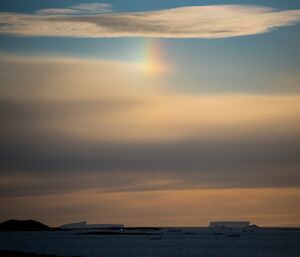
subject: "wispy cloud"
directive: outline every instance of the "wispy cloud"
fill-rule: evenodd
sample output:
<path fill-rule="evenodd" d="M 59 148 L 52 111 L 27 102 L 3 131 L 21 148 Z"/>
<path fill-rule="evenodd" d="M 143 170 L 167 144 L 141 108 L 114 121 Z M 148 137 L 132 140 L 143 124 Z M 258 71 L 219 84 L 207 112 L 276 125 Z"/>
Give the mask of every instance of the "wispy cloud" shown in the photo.
<path fill-rule="evenodd" d="M 220 38 L 249 35 L 267 32 L 275 28 L 295 24 L 300 20 L 300 10 L 290 10 L 280 11 L 275 9 L 257 6 L 241 5 L 223 5 L 201 6 L 192 6 L 148 12 L 106 13 L 99 14 L 99 12 L 106 12 L 111 10 L 111 6 L 104 4 L 82 4 L 65 9 L 48 9 L 39 11 L 36 15 L 21 14 L 13 13 L 0 13 L 0 33 L 5 33 L 32 36 L 53 36 L 76 37 L 150 37 L 173 38 Z"/>
<path fill-rule="evenodd" d="M 67 15 L 82 14 L 80 15 L 87 14 L 92 14 L 107 13 L 112 11 L 112 5 L 105 3 L 91 3 L 87 4 L 80 4 L 72 6 L 68 8 L 58 8 L 42 9 L 37 12 L 37 14 L 42 15 Z"/>

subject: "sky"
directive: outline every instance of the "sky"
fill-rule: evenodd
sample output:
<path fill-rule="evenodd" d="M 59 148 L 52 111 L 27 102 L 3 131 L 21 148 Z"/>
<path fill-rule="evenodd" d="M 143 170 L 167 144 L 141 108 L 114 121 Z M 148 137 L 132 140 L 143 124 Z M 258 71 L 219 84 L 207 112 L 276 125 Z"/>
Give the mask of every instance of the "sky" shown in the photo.
<path fill-rule="evenodd" d="M 0 0 L 0 191 L 0 219 L 35 219 L 53 226 L 84 220 L 90 223 L 113 223 L 131 226 L 206 226 L 212 220 L 248 220 L 261 226 L 300 226 L 300 4 L 295 1 L 210 1 L 188 0 L 149 1 L 127 0 L 118 1 L 50 0 Z"/>

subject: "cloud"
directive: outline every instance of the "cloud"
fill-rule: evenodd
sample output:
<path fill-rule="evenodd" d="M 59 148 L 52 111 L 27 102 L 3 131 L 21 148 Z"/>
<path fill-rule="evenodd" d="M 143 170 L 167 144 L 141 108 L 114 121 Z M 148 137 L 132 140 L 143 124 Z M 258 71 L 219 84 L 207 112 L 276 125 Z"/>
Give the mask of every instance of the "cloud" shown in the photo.
<path fill-rule="evenodd" d="M 221 38 L 250 35 L 261 33 L 265 33 L 275 28 L 295 24 L 300 20 L 300 10 L 294 10 L 280 11 L 270 8 L 256 6 L 240 5 L 193 6 L 147 12 L 107 13 L 109 14 L 86 15 L 93 11 L 94 6 L 82 4 L 69 9 L 57 9 L 41 10 L 38 15 L 34 15 L 11 13 L 0 13 L 0 33 L 5 33 L 32 36 L 52 36 L 75 37 L 91 37 L 95 38 L 110 37 L 149 37 L 172 38 Z M 110 8 L 100 4 L 100 8 Z M 85 15 L 73 15 L 71 14 L 84 13 Z"/>
<path fill-rule="evenodd" d="M 80 15 L 87 15 L 103 13 L 107 13 L 112 11 L 112 5 L 105 3 L 91 3 L 87 4 L 80 4 L 72 6 L 68 8 L 60 8 L 42 9 L 37 12 L 37 14 L 42 15 L 73 15 L 75 14 Z"/>
<path fill-rule="evenodd" d="M 206 140 L 188 139 L 182 142 L 128 143 L 103 142 L 80 140 L 71 137 L 66 134 L 48 133 L 23 133 L 22 137 L 18 134 L 15 139 L 9 135 L 1 139 L 0 158 L 1 176 L 1 195 L 21 195 L 50 194 L 81 189 L 96 189 L 103 192 L 110 191 L 122 192 L 131 191 L 152 191 L 162 189 L 236 188 L 300 187 L 299 160 L 299 151 L 300 145 L 299 138 L 292 136 L 288 139 L 282 138 L 278 139 L 274 136 L 264 141 L 259 138 L 237 138 L 222 140 L 215 140 L 211 138 Z M 58 178 L 62 178 L 60 182 L 56 182 Z"/>
<path fill-rule="evenodd" d="M 27 117 L 19 123 L 30 126 L 36 123 L 42 128 L 62 133 L 67 132 L 74 137 L 80 137 L 89 140 L 104 140 L 128 142 L 150 142 L 179 140 L 194 137 L 201 139 L 210 137 L 219 138 L 229 136 L 233 133 L 250 134 L 256 130 L 267 131 L 271 122 L 277 129 L 271 129 L 276 132 L 289 130 L 292 134 L 292 129 L 297 127 L 300 106 L 298 96 L 238 95 L 191 95 L 165 94 L 163 89 L 169 86 L 166 82 L 159 82 L 156 77 L 150 77 L 141 70 L 139 65 L 126 62 L 104 61 L 96 61 L 72 58 L 7 58 L 2 56 L 0 64 L 1 94 L 3 102 L 2 110 L 7 110 L 8 118 L 19 117 Z M 5 128 L 9 131 L 20 126 L 13 126 Z M 9 114 L 15 112 L 14 116 Z"/>
<path fill-rule="evenodd" d="M 204 226 L 212 219 L 244 219 L 266 225 L 299 224 L 299 215 L 300 159 L 300 95 L 188 95 L 164 94 L 154 77 L 143 75 L 138 65 L 125 62 L 105 61 L 52 57 L 15 57 L 1 56 L 0 67 L 0 204 L 1 208 L 0 219 L 15 218 L 33 218 L 49 224 L 57 225 L 84 218 L 90 222 L 123 223 L 127 225 Z M 278 211 L 275 216 L 272 211 L 275 207 Z"/>
<path fill-rule="evenodd" d="M 100 191 L 151 191 L 161 189 L 217 188 L 256 187 L 300 187 L 300 160 L 299 156 L 300 142 L 300 106 L 299 95 L 274 96 L 268 95 L 167 95 L 152 85 L 157 83 L 137 72 L 138 66 L 126 63 L 107 61 L 91 61 L 80 59 L 50 58 L 14 58 L 2 57 L 0 64 L 1 95 L 0 100 L 0 165 L 1 195 L 49 194 L 82 189 L 96 189 Z M 58 177 L 63 180 L 57 182 Z"/>

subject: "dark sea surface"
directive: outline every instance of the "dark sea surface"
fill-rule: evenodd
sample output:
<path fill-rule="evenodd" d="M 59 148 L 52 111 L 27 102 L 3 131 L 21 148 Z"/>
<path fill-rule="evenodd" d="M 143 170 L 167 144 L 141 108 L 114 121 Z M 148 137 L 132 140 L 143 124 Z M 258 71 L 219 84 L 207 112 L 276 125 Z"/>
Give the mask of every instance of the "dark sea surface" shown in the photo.
<path fill-rule="evenodd" d="M 253 232 L 248 232 L 234 233 L 229 231 L 220 233 L 215 233 L 206 228 L 184 228 L 181 230 L 165 230 L 153 232 L 162 235 L 79 235 L 74 231 L 27 232 L 0 232 L 0 250 L 16 250 L 25 252 L 51 254 L 63 256 L 104 257 L 209 257 L 300 257 L 300 230 L 263 229 Z"/>

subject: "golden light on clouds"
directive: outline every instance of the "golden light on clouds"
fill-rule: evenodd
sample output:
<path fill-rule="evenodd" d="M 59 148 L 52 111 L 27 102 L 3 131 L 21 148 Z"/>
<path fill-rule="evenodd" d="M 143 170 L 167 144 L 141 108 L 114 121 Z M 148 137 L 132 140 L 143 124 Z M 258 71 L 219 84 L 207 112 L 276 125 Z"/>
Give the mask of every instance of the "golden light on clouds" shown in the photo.
<path fill-rule="evenodd" d="M 170 85 L 166 85 L 163 80 L 138 72 L 138 65 L 129 63 L 97 61 L 90 61 L 79 59 L 62 59 L 56 58 L 44 59 L 8 58 L 4 57 L 1 63 L 2 89 L 2 98 L 25 102 L 31 101 L 33 104 L 57 102 L 66 101 L 73 104 L 73 109 L 65 108 L 56 115 L 51 114 L 55 109 L 45 109 L 47 115 L 41 116 L 40 129 L 47 129 L 90 140 L 103 141 L 119 141 L 128 142 L 143 141 L 147 142 L 181 140 L 188 138 L 200 138 L 214 137 L 218 138 L 260 133 L 266 136 L 271 133 L 276 134 L 288 133 L 297 131 L 299 125 L 300 109 L 300 96 L 285 95 L 281 96 L 240 94 L 214 95 L 195 95 L 165 94 L 163 88 Z M 75 105 L 85 101 L 85 108 Z M 30 78 L 25 74 L 33 74 Z M 87 101 L 92 102 L 89 106 Z M 50 114 L 51 119 L 47 119 Z"/>
<path fill-rule="evenodd" d="M 55 225 L 84 218 L 90 222 L 123 223 L 127 225 L 204 226 L 211 220 L 241 219 L 250 220 L 260 225 L 300 225 L 299 210 L 298 161 L 300 114 L 300 95 L 212 94 L 166 94 L 163 87 L 173 87 L 161 80 L 139 71 L 140 66 L 132 63 L 64 58 L 20 58 L 3 56 L 0 63 L 1 97 L 2 116 L 1 133 L 3 143 L 5 172 L 1 176 L 1 188 L 4 196 L 0 198 L 0 205 L 5 207 L 0 217 L 16 217 L 37 219 Z M 61 213 L 52 218 L 50 212 Z M 58 173 L 62 180 L 57 180 Z"/>

